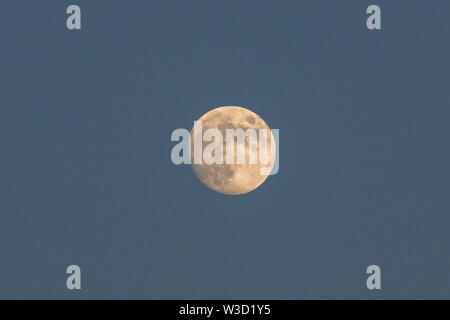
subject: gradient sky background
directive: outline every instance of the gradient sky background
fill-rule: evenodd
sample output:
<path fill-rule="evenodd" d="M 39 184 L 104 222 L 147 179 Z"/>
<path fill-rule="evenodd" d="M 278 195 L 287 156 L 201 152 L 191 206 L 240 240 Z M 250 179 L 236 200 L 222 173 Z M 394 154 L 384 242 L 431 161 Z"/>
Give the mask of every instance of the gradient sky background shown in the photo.
<path fill-rule="evenodd" d="M 0 148 L 0 298 L 180 298 L 201 299 L 404 298 L 450 298 L 449 209 L 450 1 L 390 1 L 234 1 L 122 1 L 1 0 L 0 5 Z M 273 128 L 280 128 L 280 171 L 252 193 L 235 197 L 214 193 L 199 182 L 189 166 L 175 166 L 170 159 L 170 133 L 177 128 L 191 128 L 193 121 L 209 110 L 222 105 L 240 105 L 256 112 Z M 372 3 L 382 7 L 382 31 L 369 31 L 365 26 L 365 9 Z M 65 24 L 67 5 L 78 4 L 82 7 L 82 31 L 67 31 Z M 367 291 L 365 269 L 372 263 L 382 268 L 382 291 Z M 66 290 L 66 266 L 76 264 L 82 268 L 82 291 Z"/>

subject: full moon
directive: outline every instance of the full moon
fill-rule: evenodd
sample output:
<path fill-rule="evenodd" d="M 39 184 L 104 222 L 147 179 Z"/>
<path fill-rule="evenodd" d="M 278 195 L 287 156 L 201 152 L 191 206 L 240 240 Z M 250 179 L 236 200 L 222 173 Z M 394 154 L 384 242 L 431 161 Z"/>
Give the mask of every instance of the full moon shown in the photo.
<path fill-rule="evenodd" d="M 231 195 L 238 195 L 247 193 L 256 189 L 267 179 L 268 174 L 264 174 L 260 171 L 264 167 L 269 174 L 273 166 L 274 162 L 271 157 L 269 164 L 264 164 L 259 161 L 259 156 L 257 163 L 249 163 L 249 154 L 256 151 L 259 152 L 259 139 L 257 147 L 253 149 L 249 148 L 249 137 L 245 137 L 245 163 L 241 164 L 234 162 L 230 165 L 225 161 L 226 155 L 226 129 L 242 129 L 245 131 L 248 129 L 253 129 L 258 133 L 260 129 L 265 129 L 268 133 L 267 154 L 270 158 L 272 153 L 277 151 L 272 150 L 270 140 L 273 136 L 269 127 L 263 119 L 255 113 L 245 108 L 234 106 L 224 106 L 213 109 L 202 116 L 197 120 L 202 122 L 202 129 L 203 133 L 209 129 L 218 129 L 222 133 L 223 139 L 223 164 L 214 163 L 209 165 L 204 162 L 200 164 L 194 164 L 194 152 L 191 153 L 192 163 L 193 170 L 201 182 L 210 188 L 218 192 Z M 191 129 L 191 150 L 194 150 L 194 128 Z M 207 145 L 212 142 L 202 140 L 202 152 Z M 235 154 L 237 149 L 235 142 Z"/>

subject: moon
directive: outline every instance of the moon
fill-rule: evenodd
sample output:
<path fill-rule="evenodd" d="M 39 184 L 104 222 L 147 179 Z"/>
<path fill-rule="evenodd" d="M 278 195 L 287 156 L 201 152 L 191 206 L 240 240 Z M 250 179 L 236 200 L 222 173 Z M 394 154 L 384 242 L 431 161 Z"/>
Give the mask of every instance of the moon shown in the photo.
<path fill-rule="evenodd" d="M 254 190 L 264 183 L 268 176 L 268 174 L 261 174 L 261 168 L 268 168 L 266 172 L 270 173 L 274 163 L 273 157 L 268 164 L 262 164 L 259 158 L 256 164 L 249 163 L 249 153 L 253 151 L 249 147 L 248 137 L 246 137 L 245 148 L 246 159 L 242 165 L 235 162 L 231 164 L 226 164 L 226 129 L 243 129 L 244 131 L 250 128 L 255 129 L 257 133 L 262 129 L 266 129 L 268 133 L 267 155 L 271 158 L 272 151 L 270 140 L 273 136 L 268 125 L 260 116 L 246 108 L 235 106 L 223 106 L 213 109 L 202 116 L 197 120 L 202 122 L 203 133 L 210 128 L 218 129 L 222 133 L 223 139 L 223 164 L 206 164 L 204 161 L 200 164 L 194 164 L 194 151 L 191 152 L 192 167 L 196 175 L 201 182 L 211 189 L 224 194 L 233 195 L 238 195 L 247 193 Z M 191 150 L 194 150 L 194 126 L 191 131 Z M 201 139 L 202 143 L 202 152 L 207 145 L 212 142 Z M 259 145 L 255 150 L 259 151 Z M 235 145 L 235 154 L 237 149 Z"/>

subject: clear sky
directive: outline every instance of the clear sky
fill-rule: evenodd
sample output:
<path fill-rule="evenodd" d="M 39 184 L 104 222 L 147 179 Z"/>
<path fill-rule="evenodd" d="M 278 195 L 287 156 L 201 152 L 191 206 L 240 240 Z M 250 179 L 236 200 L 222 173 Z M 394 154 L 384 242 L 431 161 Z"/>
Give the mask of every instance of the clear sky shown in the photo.
<path fill-rule="evenodd" d="M 413 298 L 450 298 L 449 211 L 450 1 L 365 1 L 357 0 L 335 1 L 226 1 L 0 0 L 0 298 L 188 298 L 192 299 Z M 170 159 L 172 130 L 192 127 L 194 121 L 211 108 L 235 104 L 255 111 L 273 128 L 280 129 L 280 171 L 251 194 L 230 197 L 207 189 L 188 166 L 175 166 Z M 67 31 L 65 10 L 69 4 L 78 4 L 82 11 L 82 31 Z M 382 267 L 382 290 L 376 292 L 366 289 L 366 268 L 373 263 Z M 66 266 L 78 264 L 82 271 L 82 291 L 66 290 Z M 382 31 L 368 31 L 365 10 L 369 4 L 381 5 Z"/>

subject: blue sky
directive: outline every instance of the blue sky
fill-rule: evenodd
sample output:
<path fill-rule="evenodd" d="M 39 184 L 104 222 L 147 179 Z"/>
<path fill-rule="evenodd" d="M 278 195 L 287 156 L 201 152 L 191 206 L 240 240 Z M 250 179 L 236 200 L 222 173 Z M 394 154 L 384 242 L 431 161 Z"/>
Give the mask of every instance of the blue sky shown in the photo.
<path fill-rule="evenodd" d="M 0 62 L 0 125 L 2 146 L 0 191 L 0 298 L 192 298 L 300 299 L 305 298 L 449 298 L 450 270 L 448 222 L 449 203 L 448 196 L 449 48 L 449 1 L 133 1 L 14 1 L 0 2 Z M 252 193 L 236 197 L 214 193 L 199 182 L 189 166 L 175 166 L 170 159 L 172 130 L 192 127 L 193 121 L 209 110 L 222 105 L 238 105 L 255 111 L 272 127 L 280 129 L 280 171 Z M 376 2 L 382 8 L 382 31 L 369 31 L 365 26 L 365 7 Z M 74 2 L 82 8 L 82 31 L 68 31 L 65 27 L 65 8 Z M 82 291 L 67 291 L 65 268 L 72 263 L 82 267 Z M 365 269 L 372 263 L 382 267 L 382 291 L 367 291 Z"/>

